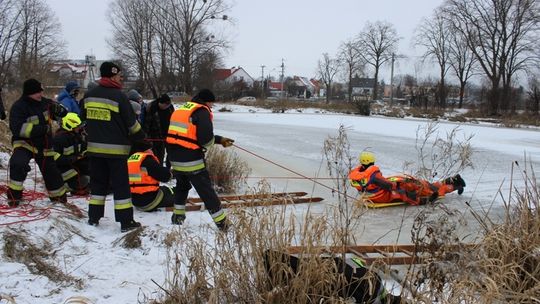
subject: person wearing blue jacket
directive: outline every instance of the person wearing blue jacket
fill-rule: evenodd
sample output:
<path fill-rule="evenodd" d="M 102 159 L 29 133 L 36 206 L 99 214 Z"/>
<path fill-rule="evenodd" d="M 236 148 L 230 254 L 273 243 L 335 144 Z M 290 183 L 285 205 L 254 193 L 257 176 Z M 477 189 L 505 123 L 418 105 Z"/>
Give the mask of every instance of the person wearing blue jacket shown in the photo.
<path fill-rule="evenodd" d="M 76 99 L 79 93 L 80 88 L 79 84 L 75 81 L 67 82 L 65 87 L 60 93 L 57 98 L 57 101 L 62 104 L 66 108 L 67 108 L 69 112 L 73 112 L 80 116 L 80 110 L 79 103 Z"/>

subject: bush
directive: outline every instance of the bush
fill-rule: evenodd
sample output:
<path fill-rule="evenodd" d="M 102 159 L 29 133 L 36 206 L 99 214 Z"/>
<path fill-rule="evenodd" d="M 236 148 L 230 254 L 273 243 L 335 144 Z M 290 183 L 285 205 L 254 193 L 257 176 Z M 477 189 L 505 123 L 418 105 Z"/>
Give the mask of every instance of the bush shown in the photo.
<path fill-rule="evenodd" d="M 369 101 L 365 100 L 361 100 L 363 101 L 355 101 L 354 103 L 356 107 L 357 111 L 358 114 L 366 116 L 369 116 L 371 112 L 370 107 L 370 105 Z"/>
<path fill-rule="evenodd" d="M 214 145 L 207 151 L 206 158 L 206 164 L 214 187 L 218 193 L 237 193 L 251 171 L 246 162 L 240 159 L 236 153 L 228 150 L 224 150 L 221 148 Z"/>

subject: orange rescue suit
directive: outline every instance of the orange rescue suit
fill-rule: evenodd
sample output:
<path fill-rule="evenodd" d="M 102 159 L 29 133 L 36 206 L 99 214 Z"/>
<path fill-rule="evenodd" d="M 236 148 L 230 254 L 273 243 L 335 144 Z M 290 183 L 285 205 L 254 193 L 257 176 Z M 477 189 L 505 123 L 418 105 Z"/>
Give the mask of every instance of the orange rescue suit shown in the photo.
<path fill-rule="evenodd" d="M 393 185 L 395 184 L 383 177 L 379 170 L 378 166 L 372 165 L 367 168 L 361 165 L 355 168 L 349 173 L 350 184 L 357 189 L 357 190 L 366 194 L 368 199 L 374 203 L 388 203 L 394 201 L 403 201 L 415 205 L 419 203 L 411 199 L 406 196 L 405 193 L 384 189 L 373 182 L 377 180 Z"/>
<path fill-rule="evenodd" d="M 175 144 L 190 149 L 196 150 L 201 148 L 197 141 L 197 126 L 192 123 L 191 116 L 196 110 L 202 107 L 206 108 L 210 113 L 210 119 L 213 120 L 213 114 L 210 108 L 205 105 L 192 102 L 187 102 L 172 114 L 166 140 L 170 144 Z"/>
<path fill-rule="evenodd" d="M 159 182 L 148 174 L 147 169 L 141 166 L 146 157 L 151 157 L 155 159 L 159 163 L 157 157 L 152 154 L 143 152 L 138 152 L 130 156 L 128 160 L 128 165 L 129 181 L 131 193 L 141 194 L 158 191 L 159 189 Z"/>

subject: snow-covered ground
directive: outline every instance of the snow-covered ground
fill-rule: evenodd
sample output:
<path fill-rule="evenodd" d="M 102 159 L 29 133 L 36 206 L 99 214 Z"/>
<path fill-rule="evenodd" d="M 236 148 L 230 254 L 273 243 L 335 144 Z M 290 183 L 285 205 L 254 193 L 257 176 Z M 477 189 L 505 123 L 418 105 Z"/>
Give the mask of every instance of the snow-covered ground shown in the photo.
<path fill-rule="evenodd" d="M 207 212 L 190 212 L 181 228 L 170 226 L 170 212 L 136 213 L 134 217 L 147 226 L 142 248 L 129 250 L 113 244 L 121 235 L 119 225 L 114 222 L 112 197 L 108 197 L 106 217 L 100 221 L 100 227 L 87 226 L 85 219 L 80 220 L 53 209 L 46 219 L 22 224 L 6 225 L 19 219 L 0 215 L 0 230 L 3 234 L 8 231 L 28 234 L 33 241 L 39 243 L 46 239 L 55 246 L 54 256 L 58 267 L 66 273 L 82 280 L 84 285 L 82 289 L 51 282 L 46 277 L 32 274 L 25 265 L 9 261 L 2 256 L 0 264 L 0 298 L 8 294 L 18 303 L 63 303 L 70 297 L 79 295 L 89 299 L 88 303 L 135 303 L 155 296 L 159 288 L 152 280 L 161 285 L 165 279 L 166 252 L 161 236 L 176 229 L 188 229 L 193 234 L 212 239 L 216 231 Z M 367 146 L 376 153 L 379 165 L 385 175 L 401 172 L 404 162 L 416 161 L 417 153 L 415 149 L 416 132 L 419 126 L 425 126 L 426 121 L 415 119 L 396 119 L 323 113 L 313 109 L 275 114 L 268 110 L 232 105 L 214 105 L 216 134 L 233 138 L 237 147 L 232 148 L 253 170 L 248 182 L 254 186 L 262 177 L 268 180 L 275 191 L 305 191 L 325 198 L 324 202 L 311 206 L 313 212 L 325 212 L 327 207 L 337 200 L 330 190 L 309 180 L 299 179 L 299 174 L 309 177 L 324 178 L 328 176 L 322 151 L 324 139 L 337 134 L 340 125 L 346 126 L 352 153 L 356 155 Z M 463 195 L 449 194 L 442 204 L 468 213 L 467 200 L 476 211 L 491 208 L 495 214 L 502 209 L 503 200 L 497 194 L 500 187 L 506 195 L 510 186 L 512 163 L 517 161 L 520 167 L 514 167 L 514 173 L 528 169 L 524 163 L 525 157 L 535 169 L 540 165 L 540 131 L 528 129 L 511 129 L 482 125 L 459 125 L 459 139 L 472 134 L 474 168 L 461 173 L 468 183 Z M 371 210 L 363 218 L 357 239 L 363 243 L 409 242 L 410 234 L 405 230 L 398 234 L 399 226 L 410 227 L 412 217 L 423 207 Z M 44 190 L 40 179 L 34 184 L 34 171 L 31 171 L 25 185 L 26 189 Z M 458 125 L 441 121 L 437 127 L 443 135 Z M 83 198 L 72 198 L 71 201 L 86 211 L 87 200 Z M 308 207 L 301 205 L 290 208 L 291 213 L 301 215 Z M 47 200 L 30 202 L 33 206 L 46 208 L 51 207 Z M 9 155 L 0 154 L 1 167 L 6 169 Z M 513 186 L 522 186 L 521 174 L 514 174 Z M 6 185 L 7 171 L 3 168 L 0 172 L 1 185 Z M 66 226 L 59 227 L 58 220 L 79 231 L 67 232 Z M 333 188 L 333 183 L 323 178 L 317 180 Z M 233 112 L 218 112 L 221 107 L 226 107 Z M 4 247 L 3 237 L 0 246 Z"/>

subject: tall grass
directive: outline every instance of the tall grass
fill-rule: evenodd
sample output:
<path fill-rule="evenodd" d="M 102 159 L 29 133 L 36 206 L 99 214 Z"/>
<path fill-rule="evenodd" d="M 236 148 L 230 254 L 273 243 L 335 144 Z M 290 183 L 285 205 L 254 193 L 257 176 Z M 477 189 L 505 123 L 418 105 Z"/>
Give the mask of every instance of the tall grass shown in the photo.
<path fill-rule="evenodd" d="M 242 186 L 246 183 L 246 179 L 251 171 L 246 162 L 240 158 L 235 152 L 214 145 L 206 152 L 206 165 L 210 175 L 214 187 L 218 193 L 238 193 Z"/>
<path fill-rule="evenodd" d="M 439 303 L 540 303 L 540 204 L 537 180 L 532 169 L 522 173 L 525 184 L 521 187 L 514 187 L 505 202 L 505 218 L 499 222 L 492 221 L 484 214 L 474 214 L 475 218 L 483 229 L 481 236 L 473 246 L 466 246 L 456 234 L 457 224 L 448 214 L 436 221 L 425 221 L 420 218 L 416 219 L 418 224 L 413 229 L 417 246 L 424 249 L 430 255 L 425 264 L 411 269 L 408 287 L 416 303 L 431 303 L 435 300 Z"/>

